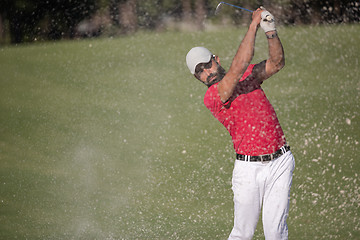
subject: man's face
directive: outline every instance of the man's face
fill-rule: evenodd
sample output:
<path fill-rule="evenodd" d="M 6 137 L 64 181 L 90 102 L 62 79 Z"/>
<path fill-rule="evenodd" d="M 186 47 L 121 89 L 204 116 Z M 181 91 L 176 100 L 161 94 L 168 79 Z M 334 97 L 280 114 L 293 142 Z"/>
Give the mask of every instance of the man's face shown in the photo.
<path fill-rule="evenodd" d="M 214 84 L 222 80 L 222 79 L 225 75 L 225 71 L 220 65 L 218 57 L 212 56 L 209 62 L 207 63 L 201 63 L 196 66 L 195 71 L 195 77 L 209 87 Z"/>

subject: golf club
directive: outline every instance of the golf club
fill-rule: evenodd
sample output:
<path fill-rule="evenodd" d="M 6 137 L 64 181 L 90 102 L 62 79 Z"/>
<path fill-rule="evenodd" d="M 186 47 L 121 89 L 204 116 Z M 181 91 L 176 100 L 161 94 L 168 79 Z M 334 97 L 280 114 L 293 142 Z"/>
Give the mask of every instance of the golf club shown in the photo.
<path fill-rule="evenodd" d="M 240 9 L 247 11 L 252 13 L 253 11 L 242 7 L 227 3 L 222 1 L 223 2 L 220 2 L 217 6 L 215 11 L 215 15 L 216 15 L 221 11 L 223 4 L 224 4 Z"/>
<path fill-rule="evenodd" d="M 223 4 L 224 4 L 237 8 L 253 13 L 254 11 L 238 6 L 224 2 L 220 2 L 217 6 L 215 11 L 215 15 L 216 15 L 221 11 Z M 264 22 L 265 21 L 273 21 L 273 19 L 270 15 L 266 15 Z M 260 8 L 265 9 L 265 8 L 260 7 Z"/>

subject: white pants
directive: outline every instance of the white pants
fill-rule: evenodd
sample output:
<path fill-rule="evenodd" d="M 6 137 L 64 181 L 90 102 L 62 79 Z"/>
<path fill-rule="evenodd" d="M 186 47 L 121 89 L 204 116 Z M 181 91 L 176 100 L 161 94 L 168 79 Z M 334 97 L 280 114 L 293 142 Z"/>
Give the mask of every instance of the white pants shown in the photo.
<path fill-rule="evenodd" d="M 290 187 L 291 189 L 293 171 L 295 166 L 295 161 L 292 153 L 289 151 L 280 157 L 272 161 L 263 163 L 259 162 L 249 162 L 236 160 L 233 172 L 232 187 L 234 194 L 234 226 L 228 240 L 241 239 L 243 240 L 252 238 L 254 234 L 261 210 L 261 206 L 263 206 L 262 215 L 264 233 L 266 240 L 288 239 L 288 231 L 286 221 L 288 215 L 289 209 Z"/>

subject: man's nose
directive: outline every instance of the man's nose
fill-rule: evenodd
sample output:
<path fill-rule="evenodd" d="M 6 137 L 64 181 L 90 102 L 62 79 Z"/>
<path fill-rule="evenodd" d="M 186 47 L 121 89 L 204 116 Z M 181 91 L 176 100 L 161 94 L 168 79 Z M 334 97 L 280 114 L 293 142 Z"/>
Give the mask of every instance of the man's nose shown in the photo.
<path fill-rule="evenodd" d="M 208 77 L 211 73 L 211 70 L 209 69 L 204 69 L 203 71 Z"/>

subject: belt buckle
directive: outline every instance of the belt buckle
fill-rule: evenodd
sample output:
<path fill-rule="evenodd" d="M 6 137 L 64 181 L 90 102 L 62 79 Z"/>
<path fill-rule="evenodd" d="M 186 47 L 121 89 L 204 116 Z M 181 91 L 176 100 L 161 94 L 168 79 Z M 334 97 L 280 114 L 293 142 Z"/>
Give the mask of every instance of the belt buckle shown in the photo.
<path fill-rule="evenodd" d="M 244 155 L 240 155 L 239 158 L 240 161 L 246 161 L 246 156 Z"/>

